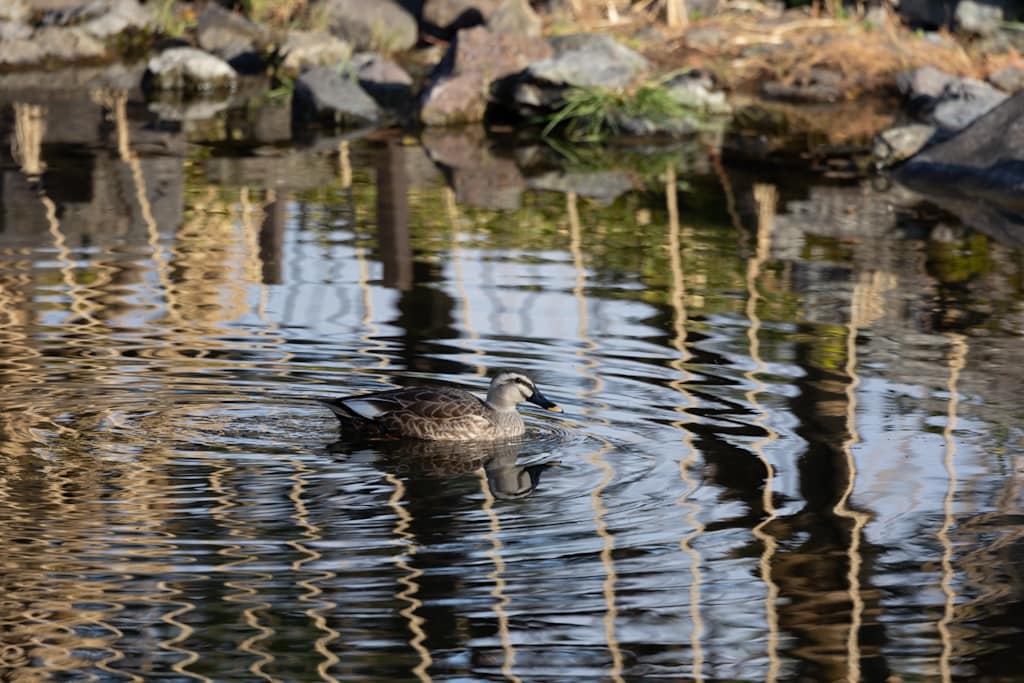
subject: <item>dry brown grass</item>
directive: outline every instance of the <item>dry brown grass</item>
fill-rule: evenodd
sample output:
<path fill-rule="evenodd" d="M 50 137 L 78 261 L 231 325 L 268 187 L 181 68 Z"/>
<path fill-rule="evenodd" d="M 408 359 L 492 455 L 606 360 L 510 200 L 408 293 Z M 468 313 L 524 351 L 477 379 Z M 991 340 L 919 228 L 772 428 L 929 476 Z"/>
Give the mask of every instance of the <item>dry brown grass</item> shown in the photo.
<path fill-rule="evenodd" d="M 891 89 L 898 72 L 929 64 L 961 76 L 983 77 L 984 67 L 951 39 L 932 41 L 907 29 L 893 18 L 875 26 L 853 19 L 818 19 L 792 12 L 775 18 L 736 16 L 718 17 L 695 24 L 690 30 L 712 27 L 720 31 L 725 38 L 712 48 L 693 47 L 684 34 L 669 41 L 668 49 L 652 50 L 652 56 L 664 67 L 673 64 L 710 68 L 727 85 L 736 90 L 749 89 L 769 80 L 792 84 L 808 78 L 812 70 L 822 68 L 842 76 L 842 89 L 851 97 Z"/>

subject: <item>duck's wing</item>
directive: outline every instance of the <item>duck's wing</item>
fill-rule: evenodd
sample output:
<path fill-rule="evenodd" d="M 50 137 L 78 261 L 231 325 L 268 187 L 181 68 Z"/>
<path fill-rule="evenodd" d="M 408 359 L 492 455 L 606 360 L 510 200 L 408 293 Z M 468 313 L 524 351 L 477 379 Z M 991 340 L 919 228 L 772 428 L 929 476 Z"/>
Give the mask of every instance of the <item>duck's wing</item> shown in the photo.
<path fill-rule="evenodd" d="M 463 390 L 445 387 L 415 387 L 386 391 L 342 399 L 345 406 L 352 412 L 365 419 L 375 420 L 387 416 L 396 417 L 400 415 L 411 417 L 438 420 L 472 417 L 485 417 L 487 413 L 487 406 L 482 400 Z"/>

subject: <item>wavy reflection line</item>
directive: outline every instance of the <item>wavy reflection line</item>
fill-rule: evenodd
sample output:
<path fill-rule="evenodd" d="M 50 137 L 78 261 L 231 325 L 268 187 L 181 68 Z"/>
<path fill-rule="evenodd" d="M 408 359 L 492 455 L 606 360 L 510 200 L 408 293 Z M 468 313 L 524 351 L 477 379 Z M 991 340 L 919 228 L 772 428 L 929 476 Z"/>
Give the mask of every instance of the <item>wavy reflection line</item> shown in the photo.
<path fill-rule="evenodd" d="M 479 335 L 473 327 L 471 310 L 468 291 L 466 287 L 462 251 L 460 242 L 459 215 L 454 191 L 446 186 L 442 191 L 447 214 L 451 228 L 451 251 L 456 293 L 460 302 L 460 310 L 464 330 L 468 339 L 460 339 L 459 344 L 466 350 L 466 354 L 477 357 L 474 361 L 468 364 L 474 368 L 474 376 L 483 377 L 486 373 L 486 366 L 481 362 L 484 352 L 475 344 L 479 339 Z"/>
<path fill-rule="evenodd" d="M 953 564 L 953 546 L 949 534 L 955 519 L 953 505 L 957 484 L 957 475 L 954 464 L 956 453 L 956 443 L 954 433 L 957 425 L 959 397 L 958 388 L 960 373 L 965 366 L 968 349 L 964 336 L 950 333 L 949 374 L 947 385 L 949 396 L 947 407 L 947 420 L 943 432 L 945 448 L 943 461 L 947 479 L 947 489 L 943 501 L 943 523 L 937 535 L 943 550 L 941 561 L 941 576 L 940 586 L 945 599 L 943 614 L 937 624 L 941 645 L 939 664 L 940 675 L 943 682 L 952 681 L 951 659 L 954 645 L 950 629 L 955 616 L 955 602 L 956 594 L 953 588 L 954 571 Z"/>
<path fill-rule="evenodd" d="M 394 564 L 406 574 L 397 580 L 404 588 L 394 596 L 408 605 L 399 613 L 407 620 L 408 629 L 412 635 L 409 644 L 419 656 L 419 663 L 411 670 L 418 680 L 424 682 L 433 681 L 428 670 L 432 663 L 432 657 L 424 644 L 426 635 L 423 626 L 426 620 L 415 613 L 424 604 L 415 596 L 419 591 L 418 578 L 424 574 L 422 570 L 410 566 L 407 560 L 412 558 L 417 551 L 413 534 L 408 531 L 413 518 L 406 508 L 401 504 L 405 495 L 405 484 L 391 473 L 385 473 L 385 479 L 393 488 L 393 493 L 389 498 L 388 503 L 398 517 L 393 532 L 396 537 L 395 544 L 403 548 L 403 553 L 395 556 Z"/>
<path fill-rule="evenodd" d="M 374 320 L 374 308 L 372 296 L 372 289 L 369 283 L 369 266 L 365 248 L 357 247 L 355 251 L 359 272 L 357 284 L 362 294 L 362 302 L 363 314 L 361 320 L 362 333 L 358 337 L 363 342 L 357 352 L 376 360 L 375 369 L 382 371 L 373 375 L 380 381 L 391 386 L 395 386 L 384 370 L 390 366 L 391 362 L 386 353 L 387 347 L 378 337 L 380 330 Z"/>
<path fill-rule="evenodd" d="M 861 589 L 860 572 L 863 561 L 860 552 L 861 534 L 869 519 L 867 514 L 850 508 L 849 503 L 856 484 L 857 468 L 852 449 L 860 440 L 857 428 L 857 391 L 860 381 L 856 368 L 857 360 L 856 342 L 860 323 L 858 312 L 867 310 L 863 297 L 871 295 L 872 289 L 866 288 L 861 280 L 855 284 L 851 304 L 851 319 L 847 326 L 845 372 L 849 380 L 844 389 L 846 397 L 846 434 L 841 447 L 847 470 L 847 483 L 839 500 L 832 509 L 836 516 L 851 520 L 850 539 L 847 549 L 848 569 L 846 578 L 851 605 L 850 623 L 847 638 L 847 680 L 851 683 L 857 683 L 861 678 L 861 652 L 859 639 L 865 606 Z"/>
<path fill-rule="evenodd" d="M 603 446 L 587 456 L 587 463 L 602 472 L 603 477 L 590 494 L 594 516 L 595 530 L 602 543 L 600 558 L 605 575 L 602 587 L 606 611 L 604 621 L 606 642 L 612 662 L 608 675 L 612 680 L 622 683 L 623 658 L 616 632 L 617 607 L 616 594 L 617 575 L 612 555 L 614 548 L 614 537 L 604 520 L 607 510 L 601 497 L 604 490 L 613 479 L 615 471 L 603 457 L 614 448 L 607 440 L 600 436 L 593 435 Z M 607 403 L 586 400 L 598 394 L 603 387 L 603 382 L 597 370 L 599 363 L 589 354 L 598 349 L 598 345 L 590 338 L 588 330 L 589 325 L 585 293 L 586 274 L 582 248 L 582 231 L 578 210 L 576 193 L 570 191 L 566 196 L 568 221 L 570 232 L 570 251 L 573 261 L 575 275 L 573 287 L 573 295 L 577 303 L 578 325 L 578 335 L 582 344 L 576 354 L 581 362 L 576 366 L 583 377 L 590 381 L 592 388 L 576 393 L 582 402 L 581 413 L 589 415 L 592 408 L 585 403 L 596 403 L 599 410 L 607 409 Z M 605 417 L 594 418 L 606 426 L 609 422 Z"/>
<path fill-rule="evenodd" d="M 704 623 L 701 610 L 702 586 L 701 555 L 692 545 L 705 529 L 697 517 L 701 506 L 689 498 L 699 485 L 690 475 L 690 470 L 696 463 L 698 455 L 689 426 L 694 421 L 689 412 L 698 403 L 687 385 L 694 377 L 685 364 L 693 357 L 686 346 L 688 337 L 685 277 L 682 262 L 682 246 L 678 202 L 676 169 L 671 164 L 666 171 L 666 198 L 668 218 L 668 252 L 671 278 L 670 301 L 673 311 L 673 344 L 678 356 L 669 363 L 680 375 L 669 383 L 685 401 L 673 409 L 680 414 L 680 418 L 671 424 L 682 432 L 685 455 L 678 464 L 683 491 L 675 503 L 685 509 L 684 520 L 691 530 L 680 539 L 680 550 L 689 558 L 691 579 L 689 595 L 691 627 L 690 643 L 693 654 L 693 678 L 698 683 L 702 683 L 705 656 L 703 646 Z"/>
<path fill-rule="evenodd" d="M 170 268 L 160 241 L 159 229 L 146 191 L 147 185 L 139 157 L 130 147 L 130 131 L 127 114 L 127 94 L 121 91 L 108 94 L 106 99 L 114 114 L 118 152 L 121 159 L 128 167 L 131 174 L 141 218 L 146 228 L 147 241 L 164 301 L 166 313 L 174 322 L 180 322 L 180 306 L 175 288 L 170 277 Z"/>
<path fill-rule="evenodd" d="M 247 625 L 256 632 L 238 644 L 237 650 L 255 656 L 257 660 L 248 667 L 249 672 L 262 679 L 274 682 L 278 680 L 266 673 L 262 668 L 276 660 L 273 655 L 258 648 L 257 644 L 274 634 L 272 629 L 260 623 L 259 612 L 272 606 L 264 601 L 254 601 L 253 598 L 259 595 L 258 589 L 239 580 L 224 580 L 224 586 L 236 592 L 225 596 L 223 600 L 245 606 L 242 615 Z M 224 481 L 225 476 L 236 471 L 233 466 L 225 464 L 210 473 L 208 480 L 209 489 L 217 496 L 218 505 L 211 509 L 211 516 L 226 529 L 231 537 L 238 538 L 243 534 L 243 528 L 230 516 L 229 511 L 238 506 Z M 257 556 L 243 552 L 241 544 L 235 543 L 218 549 L 217 554 L 230 560 L 214 568 L 216 572 L 230 575 L 233 570 L 256 560 Z M 272 577 L 268 574 L 257 572 L 249 572 L 250 576 L 247 580 L 269 581 Z"/>
<path fill-rule="evenodd" d="M 494 570 L 487 575 L 495 583 L 490 593 L 494 600 L 493 608 L 498 622 L 498 629 L 503 655 L 503 662 L 501 672 L 505 679 L 514 683 L 522 683 L 522 679 L 514 673 L 516 653 L 511 637 L 508 614 L 505 608 L 511 601 L 505 593 L 506 583 L 504 576 L 506 566 L 502 553 L 504 546 L 500 538 L 501 528 L 500 519 L 494 507 L 496 500 L 489 487 L 485 469 L 481 466 L 477 471 L 484 502 L 482 507 L 488 519 L 488 532 L 484 537 L 491 543 L 487 555 L 494 565 Z"/>
<path fill-rule="evenodd" d="M 303 603 L 314 603 L 304 612 L 316 629 L 324 634 L 315 641 L 314 650 L 323 658 L 317 666 L 317 671 L 321 679 L 334 683 L 338 680 L 329 673 L 331 667 L 341 662 L 328 646 L 340 637 L 340 633 L 328 625 L 325 613 L 336 607 L 336 603 L 322 597 L 324 592 L 316 583 L 336 578 L 336 573 L 326 570 L 319 571 L 306 569 L 304 565 L 321 560 L 323 555 L 310 547 L 303 540 L 292 540 L 287 544 L 304 556 L 292 563 L 292 569 L 297 573 L 311 573 L 310 578 L 297 581 L 297 585 L 307 591 L 298 598 Z M 294 473 L 290 478 L 293 483 L 289 496 L 294 506 L 294 512 L 291 517 L 302 531 L 302 535 L 305 541 L 316 543 L 322 540 L 323 534 L 319 527 L 310 521 L 309 511 L 305 501 L 306 479 L 313 472 L 299 460 L 291 460 Z"/>
<path fill-rule="evenodd" d="M 197 609 L 194 603 L 177 601 L 172 599 L 164 599 L 165 603 L 178 608 L 161 615 L 161 622 L 177 629 L 177 633 L 172 637 L 160 641 L 159 646 L 163 649 L 184 656 L 171 665 L 171 670 L 180 675 L 207 683 L 212 683 L 212 679 L 188 670 L 188 667 L 199 660 L 199 654 L 195 651 L 179 646 L 192 636 L 195 632 L 192 627 L 177 619 Z M 183 590 L 170 586 L 167 581 L 159 581 L 157 587 L 171 596 L 179 596 L 184 594 Z"/>
<path fill-rule="evenodd" d="M 778 433 L 768 425 L 769 414 L 757 398 L 765 392 L 766 386 L 759 377 L 767 368 L 760 355 L 759 334 L 761 323 L 757 308 L 761 297 L 758 286 L 761 270 L 769 255 L 778 195 L 775 185 L 756 184 L 753 191 L 758 210 L 757 248 L 754 255 L 747 263 L 746 283 L 748 293 L 746 312 L 749 323 L 747 334 L 749 342 L 749 355 L 755 366 L 744 374 L 752 388 L 745 394 L 747 402 L 757 411 L 753 423 L 765 431 L 765 436 L 752 445 L 752 449 L 765 468 L 765 480 L 762 497 L 764 519 L 751 530 L 763 546 L 759 562 L 760 576 L 766 587 L 765 613 L 768 630 L 766 649 L 769 665 L 765 678 L 766 683 L 774 683 L 777 679 L 781 665 L 778 653 L 779 625 L 777 606 L 780 589 L 773 577 L 772 566 L 778 542 L 768 529 L 777 516 L 773 498 L 773 486 L 775 471 L 765 452 L 765 447 L 778 439 Z"/>

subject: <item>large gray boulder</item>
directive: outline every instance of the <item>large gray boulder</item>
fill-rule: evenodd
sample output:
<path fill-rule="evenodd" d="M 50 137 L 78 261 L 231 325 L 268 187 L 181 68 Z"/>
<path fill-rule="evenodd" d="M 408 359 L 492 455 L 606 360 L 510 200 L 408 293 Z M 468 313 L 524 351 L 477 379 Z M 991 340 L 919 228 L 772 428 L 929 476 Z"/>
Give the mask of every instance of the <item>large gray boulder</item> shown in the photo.
<path fill-rule="evenodd" d="M 382 114 L 376 103 L 360 86 L 349 73 L 344 73 L 336 67 L 323 66 L 313 68 L 305 72 L 296 80 L 293 98 L 293 119 L 299 123 L 319 122 L 324 124 L 345 127 L 356 127 L 374 124 L 381 121 Z"/>
<path fill-rule="evenodd" d="M 528 67 L 527 74 L 530 79 L 558 86 L 595 87 L 610 89 L 620 89 L 634 83 L 648 72 L 652 66 L 643 56 L 606 35 L 584 33 L 553 37 L 550 42 L 554 53 L 552 57 L 535 62 Z"/>
<path fill-rule="evenodd" d="M 347 41 L 357 50 L 367 50 L 388 53 L 398 52 L 410 49 L 416 44 L 418 37 L 418 27 L 415 18 L 401 6 L 392 0 L 323 0 L 322 7 L 331 33 Z"/>
<path fill-rule="evenodd" d="M 225 61 L 204 51 L 189 47 L 175 47 L 164 51 L 149 60 L 144 81 L 145 89 L 179 91 L 187 93 L 231 89 L 235 87 L 237 75 L 234 69 Z"/>

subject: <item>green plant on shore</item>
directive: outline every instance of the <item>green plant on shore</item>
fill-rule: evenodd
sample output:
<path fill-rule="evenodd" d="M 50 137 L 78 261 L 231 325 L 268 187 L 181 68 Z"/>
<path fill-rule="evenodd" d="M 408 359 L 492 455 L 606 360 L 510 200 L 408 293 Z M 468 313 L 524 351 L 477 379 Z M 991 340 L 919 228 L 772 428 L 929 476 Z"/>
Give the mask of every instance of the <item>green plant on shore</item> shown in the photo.
<path fill-rule="evenodd" d="M 659 83 L 647 83 L 632 91 L 615 91 L 594 87 L 572 87 L 563 94 L 563 105 L 547 118 L 541 134 L 546 137 L 556 130 L 561 130 L 566 138 L 579 141 L 598 141 L 621 131 L 622 122 L 629 119 L 645 119 L 659 123 L 693 115 L 692 111 L 678 101 Z"/>
<path fill-rule="evenodd" d="M 190 11 L 183 11 L 176 0 L 158 0 L 155 9 L 155 22 L 158 33 L 167 36 L 178 38 L 182 37 L 194 23 L 194 19 L 189 16 Z"/>

